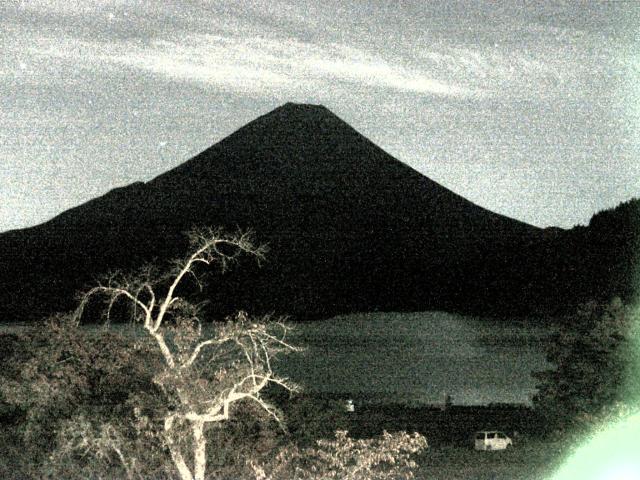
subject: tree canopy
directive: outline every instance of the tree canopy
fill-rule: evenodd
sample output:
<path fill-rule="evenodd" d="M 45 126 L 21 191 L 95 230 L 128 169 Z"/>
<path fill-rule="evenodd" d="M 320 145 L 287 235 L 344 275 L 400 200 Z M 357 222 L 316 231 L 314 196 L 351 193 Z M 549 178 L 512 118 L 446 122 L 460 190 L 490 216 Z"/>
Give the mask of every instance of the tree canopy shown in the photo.
<path fill-rule="evenodd" d="M 618 297 L 609 302 L 602 304 L 595 302 L 584 304 L 578 311 L 559 327 L 557 332 L 551 336 L 547 349 L 547 359 L 553 367 L 533 374 L 538 381 L 538 391 L 533 400 L 538 411 L 544 414 L 550 427 L 560 429 L 575 428 L 592 423 L 616 408 L 628 402 L 633 392 L 631 369 L 637 362 L 638 353 L 633 341 L 633 311 L 622 303 Z"/>

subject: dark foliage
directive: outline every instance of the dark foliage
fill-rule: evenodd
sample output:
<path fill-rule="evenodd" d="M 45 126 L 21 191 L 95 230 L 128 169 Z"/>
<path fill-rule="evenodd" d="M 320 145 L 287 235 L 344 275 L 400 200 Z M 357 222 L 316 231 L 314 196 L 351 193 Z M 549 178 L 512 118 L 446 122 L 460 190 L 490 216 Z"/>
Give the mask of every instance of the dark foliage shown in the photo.
<path fill-rule="evenodd" d="M 538 382 L 538 392 L 534 398 L 534 404 L 537 411 L 544 416 L 548 429 L 559 431 L 574 431 L 592 425 L 629 401 L 629 391 L 625 386 L 629 376 L 629 366 L 634 363 L 637 353 L 630 340 L 632 325 L 630 310 L 617 298 L 611 302 L 603 304 L 595 302 L 584 304 L 577 313 L 550 338 L 547 354 L 548 361 L 553 365 L 552 369 L 533 373 Z"/>
<path fill-rule="evenodd" d="M 106 423 L 121 426 L 125 436 L 136 437 L 131 418 L 153 415 L 153 411 L 135 412 L 139 396 L 161 399 L 161 395 L 153 383 L 150 366 L 154 359 L 142 344 L 110 331 L 91 331 L 75 326 L 62 316 L 47 323 L 46 327 L 34 328 L 13 338 L 12 355 L 5 356 L 3 363 L 6 367 L 0 375 L 0 390 L 5 405 L 12 408 L 14 414 L 20 417 L 21 422 L 3 422 L 14 434 L 21 447 L 14 462 L 30 478 L 94 478 L 87 475 L 125 476 L 119 468 L 117 460 L 107 456 L 102 463 L 91 456 L 77 454 L 64 455 L 64 443 L 73 441 L 72 435 L 62 438 L 60 433 L 69 428 L 77 434 L 80 424 L 91 430 Z M 147 459 L 147 472 L 151 473 L 161 466 Z M 145 405 L 152 406 L 154 401 L 146 401 Z"/>

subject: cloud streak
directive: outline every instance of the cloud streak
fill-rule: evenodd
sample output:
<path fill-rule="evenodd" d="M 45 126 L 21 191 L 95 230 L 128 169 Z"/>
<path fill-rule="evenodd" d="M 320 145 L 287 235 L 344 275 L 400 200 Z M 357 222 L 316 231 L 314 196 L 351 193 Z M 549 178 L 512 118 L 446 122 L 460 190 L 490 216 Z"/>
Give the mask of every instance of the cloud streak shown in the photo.
<path fill-rule="evenodd" d="M 542 97 L 584 88 L 579 79 L 604 76 L 599 72 L 584 72 L 585 65 L 594 65 L 593 58 L 574 58 L 577 52 L 557 50 L 551 39 L 562 37 L 564 46 L 582 42 L 592 42 L 584 33 L 538 25 L 518 26 L 522 41 L 487 43 L 489 37 L 476 41 L 454 41 L 444 33 L 418 29 L 412 20 L 407 35 L 387 39 L 375 37 L 364 43 L 361 31 L 350 31 L 348 18 L 329 19 L 323 10 L 304 17 L 298 7 L 281 3 L 277 16 L 260 0 L 246 3 L 242 9 L 230 2 L 195 3 L 189 7 L 180 0 L 169 1 L 163 8 L 152 9 L 136 2 L 134 8 L 122 0 L 90 0 L 84 4 L 84 10 L 91 12 L 85 19 L 61 0 L 26 2 L 36 14 L 55 13 L 66 28 L 45 29 L 33 38 L 31 31 L 20 47 L 39 57 L 68 59 L 72 68 L 124 67 L 176 81 L 196 82 L 247 96 L 270 95 L 313 96 L 313 92 L 340 89 L 382 89 L 387 94 L 429 95 L 454 98 L 521 97 Z M 346 35 L 317 36 L 317 23 L 330 27 L 335 22 Z M 94 22 L 99 22 L 101 36 L 95 39 L 84 34 L 99 27 Z M 284 21 L 292 31 L 286 33 L 272 27 Z M 366 12 L 353 11 L 356 16 Z"/>
<path fill-rule="evenodd" d="M 62 0 L 33 0 L 23 2 L 25 11 L 39 15 L 32 20 L 45 25 L 52 15 L 58 19 L 48 37 L 45 29 L 34 36 L 31 30 L 19 48 L 27 47 L 33 55 L 70 59 L 72 67 L 123 67 L 173 80 L 199 83 L 240 94 L 309 96 L 318 90 L 353 89 L 383 89 L 387 93 L 464 98 L 537 98 L 588 90 L 609 75 L 606 69 L 617 68 L 617 53 L 598 48 L 603 39 L 583 30 L 516 21 L 510 26 L 467 29 L 470 17 L 448 30 L 436 29 L 446 9 L 427 7 L 401 17 L 379 17 L 378 22 L 395 20 L 402 23 L 402 34 L 389 38 L 364 32 L 364 26 L 392 29 L 392 24 L 370 24 L 370 13 L 365 8 L 340 10 L 319 8 L 309 5 L 277 1 L 277 9 L 262 0 L 247 0 L 241 4 L 220 0 L 208 2 L 169 1 L 160 8 L 135 0 L 89 0 L 78 10 Z M 96 29 L 102 31 L 99 41 L 85 34 Z M 478 5 L 479 13 L 489 14 L 494 11 Z M 398 8 L 387 11 L 391 15 L 404 11 Z M 0 70 L 8 71 L 0 59 Z M 431 20 L 424 25 L 422 15 Z"/>
<path fill-rule="evenodd" d="M 247 94 L 262 94 L 278 91 L 311 92 L 322 86 L 339 82 L 376 88 L 391 89 L 399 92 L 448 96 L 466 96 L 479 95 L 481 90 L 460 86 L 455 81 L 438 79 L 427 70 L 407 67 L 399 63 L 391 63 L 375 55 L 356 48 L 333 44 L 322 46 L 294 39 L 236 38 L 219 35 L 195 34 L 179 39 L 159 39 L 143 44 L 139 42 L 91 42 L 70 38 L 39 41 L 40 45 L 29 50 L 35 55 L 63 58 L 96 64 L 126 66 L 175 80 L 199 82 Z"/>

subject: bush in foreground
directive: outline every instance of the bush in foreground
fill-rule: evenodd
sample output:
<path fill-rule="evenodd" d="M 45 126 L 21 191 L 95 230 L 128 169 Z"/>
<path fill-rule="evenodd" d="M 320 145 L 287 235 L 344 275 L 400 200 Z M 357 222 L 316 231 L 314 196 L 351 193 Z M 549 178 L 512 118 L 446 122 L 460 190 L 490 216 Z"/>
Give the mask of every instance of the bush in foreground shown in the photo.
<path fill-rule="evenodd" d="M 131 479 L 160 474 L 160 470 L 185 480 L 204 480 L 207 468 L 208 431 L 211 425 L 229 421 L 237 404 L 249 401 L 278 421 L 278 413 L 260 392 L 271 383 L 290 390 L 292 386 L 273 372 L 272 361 L 276 356 L 297 349 L 286 342 L 287 328 L 280 320 L 254 319 L 242 312 L 226 323 L 213 323 L 207 329 L 203 325 L 201 305 L 184 298 L 186 279 L 198 279 L 198 268 L 219 264 L 223 269 L 243 253 L 261 259 L 265 250 L 254 245 L 247 234 L 229 236 L 207 229 L 190 232 L 191 253 L 164 273 L 151 266 L 131 275 L 115 273 L 82 295 L 79 307 L 73 314 L 60 316 L 49 323 L 48 338 L 27 340 L 31 357 L 22 364 L 14 380 L 3 388 L 6 400 L 26 411 L 25 444 L 33 446 L 34 453 L 47 452 L 47 445 L 56 445 L 56 450 L 47 456 L 36 455 L 44 469 L 55 468 L 70 460 L 90 468 L 102 467 L 110 475 L 114 462 L 120 469 L 120 477 Z M 106 299 L 106 315 L 123 304 L 130 306 L 130 318 L 140 334 L 129 342 L 121 336 L 112 336 L 101 344 L 78 326 L 85 310 L 95 298 Z"/>
<path fill-rule="evenodd" d="M 284 480 L 288 479 L 311 480 L 329 479 L 352 480 L 389 480 L 412 479 L 417 465 L 412 458 L 427 448 L 427 442 L 424 436 L 417 433 L 410 435 L 404 432 L 390 434 L 385 431 L 381 437 L 368 439 L 351 439 L 346 431 L 336 431 L 334 439 L 321 439 L 316 441 L 316 446 L 302 449 L 295 446 L 286 446 L 269 465 L 261 466 L 253 465 L 256 480 Z"/>

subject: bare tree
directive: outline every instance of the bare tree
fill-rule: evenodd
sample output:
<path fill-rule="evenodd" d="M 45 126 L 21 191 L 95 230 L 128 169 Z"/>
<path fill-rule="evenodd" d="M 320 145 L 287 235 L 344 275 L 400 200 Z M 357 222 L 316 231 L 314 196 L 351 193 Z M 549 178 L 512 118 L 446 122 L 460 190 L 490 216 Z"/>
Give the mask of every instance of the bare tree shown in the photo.
<path fill-rule="evenodd" d="M 190 233 L 191 255 L 176 262 L 168 274 L 161 275 L 153 268 L 147 268 L 135 275 L 115 274 L 82 295 L 75 317 L 78 323 L 89 301 L 96 296 L 101 296 L 107 300 L 106 314 L 108 318 L 117 302 L 124 300 L 132 307 L 131 318 L 141 329 L 150 345 L 161 355 L 162 365 L 153 380 L 164 395 L 164 409 L 160 412 L 161 437 L 182 480 L 204 480 L 207 467 L 206 451 L 207 443 L 206 429 L 208 425 L 229 419 L 232 405 L 245 400 L 254 402 L 279 421 L 278 412 L 259 394 L 268 384 L 278 384 L 287 389 L 292 390 L 295 386 L 286 379 L 278 377 L 273 371 L 272 359 L 279 354 L 299 350 L 287 341 L 287 328 L 281 319 L 262 318 L 256 321 L 242 311 L 233 319 L 221 324 L 202 325 L 203 307 L 180 296 L 189 277 L 199 283 L 197 267 L 218 264 L 223 270 L 241 254 L 248 254 L 260 260 L 264 257 L 265 249 L 255 245 L 248 233 L 231 236 L 209 229 L 195 230 Z M 130 460 L 124 459 L 121 451 L 116 451 L 123 466 L 131 465 Z M 104 445 L 104 443 L 82 441 L 76 445 Z"/>

